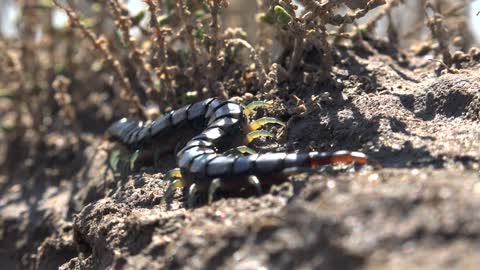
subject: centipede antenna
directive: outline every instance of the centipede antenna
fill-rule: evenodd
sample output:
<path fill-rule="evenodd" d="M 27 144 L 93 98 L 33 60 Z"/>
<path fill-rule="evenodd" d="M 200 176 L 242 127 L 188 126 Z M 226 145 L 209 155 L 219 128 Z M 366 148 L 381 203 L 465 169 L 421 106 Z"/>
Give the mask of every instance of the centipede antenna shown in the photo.
<path fill-rule="evenodd" d="M 246 146 L 240 146 L 233 148 L 229 150 L 224 153 L 226 155 L 239 155 L 237 154 L 244 155 L 250 155 L 257 154 L 257 152 L 251 148 L 250 148 Z"/>
<path fill-rule="evenodd" d="M 274 137 L 274 135 L 270 132 L 263 130 L 255 130 L 257 131 L 253 131 L 247 134 L 246 137 L 247 143 L 250 143 L 255 139 L 262 137 Z"/>
<path fill-rule="evenodd" d="M 254 101 L 250 103 L 249 104 L 244 106 L 244 114 L 247 116 L 249 116 L 255 109 L 263 107 L 272 107 L 272 104 L 262 101 Z"/>
<path fill-rule="evenodd" d="M 248 177 L 248 179 L 249 183 L 254 186 L 257 192 L 257 193 L 259 197 L 262 193 L 263 195 L 262 188 L 261 184 L 259 180 L 255 175 L 252 175 Z"/>
<path fill-rule="evenodd" d="M 196 184 L 195 183 L 191 185 L 188 190 L 188 193 L 187 198 L 188 196 L 187 202 L 188 208 L 193 208 L 195 205 L 197 197 L 198 189 Z"/>
<path fill-rule="evenodd" d="M 215 178 L 211 183 L 209 187 L 208 196 L 208 203 L 210 204 L 213 202 L 215 194 L 221 187 L 222 185 L 221 179 L 219 178 Z"/>
<path fill-rule="evenodd" d="M 285 123 L 284 122 L 272 117 L 265 117 L 258 119 L 250 123 L 249 126 L 250 130 L 255 131 L 253 130 L 257 130 L 262 127 L 268 124 L 277 124 L 284 127 L 285 125 Z"/>
<path fill-rule="evenodd" d="M 184 186 L 183 181 L 180 179 L 175 179 L 169 183 L 167 188 L 164 194 L 162 199 L 161 204 L 164 204 L 169 205 L 174 194 L 176 189 Z"/>

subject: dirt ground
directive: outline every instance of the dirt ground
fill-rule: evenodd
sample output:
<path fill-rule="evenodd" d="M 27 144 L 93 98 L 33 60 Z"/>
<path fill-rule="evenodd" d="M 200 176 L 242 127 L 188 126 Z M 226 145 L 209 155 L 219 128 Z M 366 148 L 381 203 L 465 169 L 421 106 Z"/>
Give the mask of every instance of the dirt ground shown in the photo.
<path fill-rule="evenodd" d="M 39 176 L 27 182 L 19 177 L 4 174 L 0 180 L 0 265 L 5 269 L 236 269 L 477 269 L 480 262 L 478 251 L 480 244 L 480 181 L 479 175 L 480 127 L 480 76 L 476 59 L 462 62 L 455 74 L 439 74 L 430 55 L 416 56 L 406 52 L 391 52 L 378 45 L 368 51 L 362 47 L 340 50 L 342 62 L 334 68 L 334 84 L 305 87 L 308 77 L 296 77 L 296 82 L 276 88 L 269 93 L 254 93 L 256 98 L 276 102 L 273 110 L 259 113 L 277 117 L 287 122 L 286 129 L 270 128 L 278 138 L 257 143 L 258 151 L 361 150 L 382 164 L 383 169 L 377 170 L 368 166 L 345 165 L 325 168 L 317 172 L 295 175 L 283 184 L 274 186 L 262 196 L 231 196 L 191 209 L 185 209 L 183 194 L 178 191 L 169 210 L 160 203 L 165 189 L 163 173 L 174 167 L 173 156 L 164 156 L 160 167 L 144 167 L 125 179 L 115 178 L 106 166 L 107 155 L 100 135 L 82 134 L 85 144 L 73 149 L 52 133 L 52 146 L 46 150 L 45 157 L 36 166 Z M 58 176 L 50 173 L 61 167 L 72 169 Z"/>

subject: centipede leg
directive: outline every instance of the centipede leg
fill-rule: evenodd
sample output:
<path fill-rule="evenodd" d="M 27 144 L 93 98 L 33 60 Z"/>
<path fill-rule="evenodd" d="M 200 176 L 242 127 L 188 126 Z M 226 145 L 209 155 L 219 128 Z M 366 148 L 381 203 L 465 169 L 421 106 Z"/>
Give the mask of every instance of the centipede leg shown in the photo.
<path fill-rule="evenodd" d="M 250 148 L 246 146 L 239 146 L 229 150 L 224 153 L 226 155 L 231 155 L 235 156 L 242 155 L 250 155 L 257 154 L 257 152 L 251 148 Z"/>
<path fill-rule="evenodd" d="M 214 198 L 215 195 L 217 191 L 221 188 L 222 184 L 221 179 L 219 178 L 215 178 L 211 183 L 209 187 L 208 196 L 208 203 L 210 204 L 213 202 Z"/>
<path fill-rule="evenodd" d="M 170 170 L 165 174 L 164 181 L 172 181 L 176 179 L 180 179 L 182 178 L 182 174 L 181 173 L 180 168 L 176 168 L 171 170 Z"/>
<path fill-rule="evenodd" d="M 258 197 L 259 196 L 263 194 L 262 189 L 262 188 L 261 184 L 259 180 L 255 175 L 252 175 L 248 177 L 249 184 L 250 183 L 255 188 L 257 192 Z"/>
<path fill-rule="evenodd" d="M 164 194 L 162 200 L 161 204 L 165 204 L 165 205 L 169 206 L 171 202 L 176 189 L 184 186 L 182 180 L 180 179 L 175 179 L 168 185 L 167 189 Z"/>
<path fill-rule="evenodd" d="M 153 152 L 153 156 L 154 166 L 157 167 L 161 164 L 160 163 L 161 152 L 160 150 L 156 148 L 156 150 L 155 148 Z"/>
<path fill-rule="evenodd" d="M 197 185 L 194 183 L 189 187 L 187 197 L 187 204 L 188 208 L 193 208 L 195 205 L 197 199 L 198 191 Z"/>
<path fill-rule="evenodd" d="M 261 118 L 251 122 L 249 125 L 250 130 L 254 131 L 268 124 L 275 124 L 285 127 L 285 123 L 275 118 L 271 117 L 265 117 Z"/>
<path fill-rule="evenodd" d="M 256 130 L 251 132 L 246 135 L 246 140 L 248 144 L 252 142 L 254 140 L 258 138 L 265 137 L 274 137 L 274 135 L 270 132 L 263 130 Z"/>
<path fill-rule="evenodd" d="M 177 168 L 167 172 L 164 179 L 169 182 L 169 183 L 165 192 L 162 199 L 162 204 L 166 204 L 167 206 L 170 204 L 176 189 L 179 188 L 183 187 L 184 185 L 183 181 L 181 179 L 181 175 L 180 170 L 181 169 Z"/>
<path fill-rule="evenodd" d="M 254 101 L 248 104 L 249 105 L 244 106 L 244 112 L 246 116 L 249 116 L 255 109 L 263 107 L 272 107 L 272 104 L 262 101 Z"/>

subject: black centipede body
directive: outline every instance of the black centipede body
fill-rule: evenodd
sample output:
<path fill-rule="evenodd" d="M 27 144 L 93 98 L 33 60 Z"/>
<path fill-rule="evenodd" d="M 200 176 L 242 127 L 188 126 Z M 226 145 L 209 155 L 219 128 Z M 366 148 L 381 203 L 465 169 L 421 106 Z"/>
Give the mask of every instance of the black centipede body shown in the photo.
<path fill-rule="evenodd" d="M 333 153 L 321 153 L 317 152 L 303 153 L 271 153 L 233 156 L 224 154 L 224 152 L 234 147 L 245 144 L 245 136 L 252 130 L 249 125 L 248 118 L 240 104 L 215 98 L 211 98 L 181 108 L 157 119 L 146 125 L 142 123 L 125 119 L 119 120 L 109 128 L 108 133 L 114 139 L 134 148 L 145 147 L 166 143 L 169 148 L 176 146 L 174 142 L 185 136 L 184 132 L 193 136 L 176 155 L 176 160 L 181 173 L 183 185 L 188 187 L 195 184 L 199 190 L 207 190 L 214 179 L 222 179 L 222 187 L 233 188 L 244 186 L 246 177 L 253 175 L 263 179 L 279 174 L 282 170 L 295 167 L 315 167 L 340 162 L 349 162 L 366 163 L 369 159 L 362 153 L 356 152 L 340 151 Z"/>

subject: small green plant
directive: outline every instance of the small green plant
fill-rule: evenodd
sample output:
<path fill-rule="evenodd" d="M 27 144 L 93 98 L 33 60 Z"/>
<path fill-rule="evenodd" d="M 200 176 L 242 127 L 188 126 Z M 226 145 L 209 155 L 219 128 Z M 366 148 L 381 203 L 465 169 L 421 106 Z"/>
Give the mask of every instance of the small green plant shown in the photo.
<path fill-rule="evenodd" d="M 108 165 L 112 172 L 119 177 L 126 178 L 129 174 L 135 170 L 136 163 L 142 151 L 137 150 L 132 153 L 130 153 L 124 149 L 114 149 L 109 152 Z"/>

